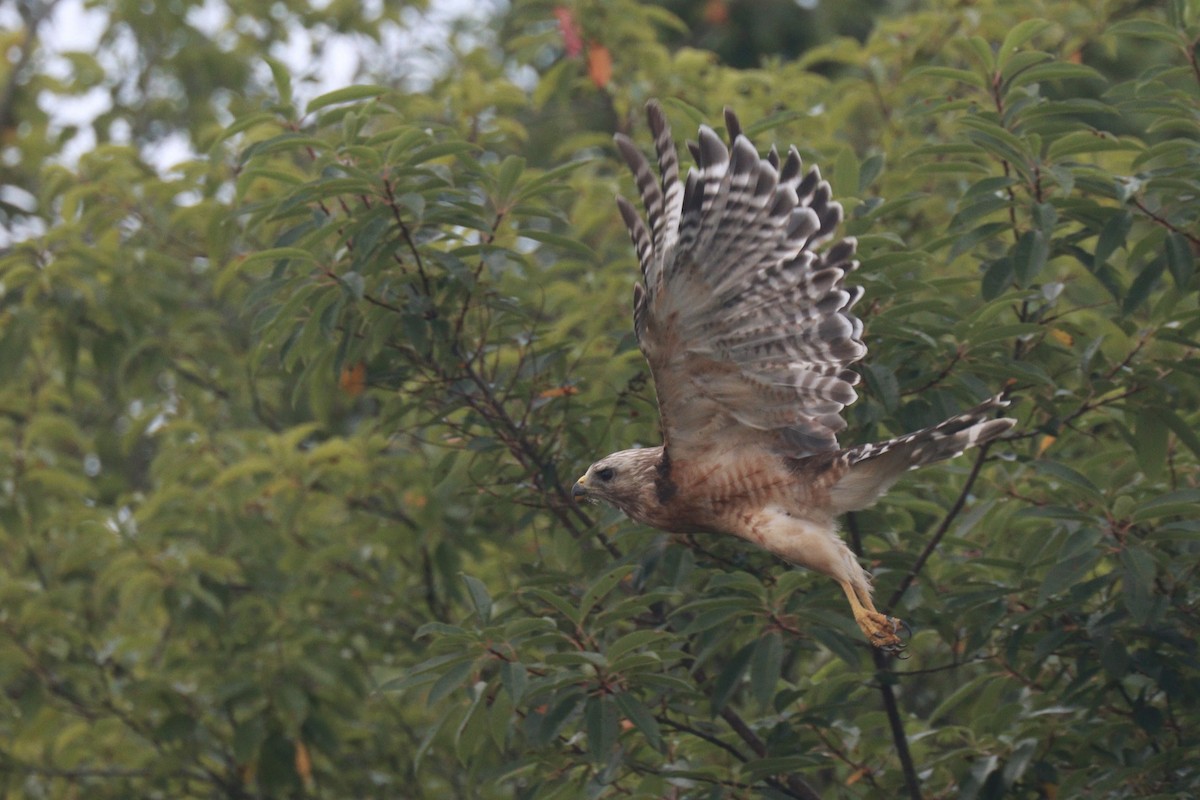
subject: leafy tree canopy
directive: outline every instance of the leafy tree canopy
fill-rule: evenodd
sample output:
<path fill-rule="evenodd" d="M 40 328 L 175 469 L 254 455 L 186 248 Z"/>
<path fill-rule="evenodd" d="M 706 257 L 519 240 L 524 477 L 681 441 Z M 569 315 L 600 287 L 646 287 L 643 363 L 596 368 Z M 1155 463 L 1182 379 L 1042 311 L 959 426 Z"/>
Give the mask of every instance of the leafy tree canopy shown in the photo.
<path fill-rule="evenodd" d="M 523 1 L 447 32 L 441 71 L 414 78 L 396 48 L 425 31 L 421 4 L 98 3 L 96 49 L 51 57 L 44 45 L 57 3 L 22 2 L 0 66 L 0 369 L 0 787 L 10 797 L 846 797 L 1188 797 L 1200 792 L 1199 724 L 1200 384 L 1200 223 L 1200 11 L 1192 1 L 934 0 L 848 20 L 820 2 L 815 31 L 743 36 L 756 3 L 710 0 L 699 20 L 671 4 Z M 903 480 L 878 507 L 845 520 L 845 534 L 874 572 L 879 603 L 914 625 L 908 660 L 888 660 L 863 643 L 836 586 L 732 541 L 662 535 L 569 499 L 571 481 L 597 454 L 658 439 L 653 389 L 631 333 L 629 302 L 636 262 L 611 198 L 633 190 L 610 142 L 614 129 L 647 143 L 641 106 L 658 96 L 681 137 L 732 105 L 760 143 L 792 143 L 831 180 L 859 244 L 869 358 L 846 442 L 886 437 L 933 423 L 1004 386 L 1020 421 L 1014 438 Z M 74 162 L 48 102 L 97 91 L 111 102 L 90 127 L 97 144 Z M 356 83 L 314 97 L 311 70 L 287 67 L 286 47 L 309 47 L 315 62 L 354 41 Z M 192 155 L 166 170 L 150 159 L 164 140 L 185 141 Z"/>

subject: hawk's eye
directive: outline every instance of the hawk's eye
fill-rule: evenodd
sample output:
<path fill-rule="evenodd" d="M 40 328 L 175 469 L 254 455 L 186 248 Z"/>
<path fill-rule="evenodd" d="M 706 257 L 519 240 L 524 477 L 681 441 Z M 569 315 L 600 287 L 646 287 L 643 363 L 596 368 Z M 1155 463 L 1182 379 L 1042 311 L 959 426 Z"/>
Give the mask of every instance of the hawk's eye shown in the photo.
<path fill-rule="evenodd" d="M 615 476 L 615 470 L 612 468 L 604 468 L 597 471 L 596 475 L 601 481 L 606 482 L 610 481 Z"/>

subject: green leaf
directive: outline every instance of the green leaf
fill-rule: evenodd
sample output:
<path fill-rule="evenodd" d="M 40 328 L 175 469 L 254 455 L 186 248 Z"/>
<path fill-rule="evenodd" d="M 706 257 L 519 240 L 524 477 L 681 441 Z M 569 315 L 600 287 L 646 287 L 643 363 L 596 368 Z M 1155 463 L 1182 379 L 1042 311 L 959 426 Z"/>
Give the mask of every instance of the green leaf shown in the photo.
<path fill-rule="evenodd" d="M 818 759 L 813 755 L 786 755 L 757 759 L 747 762 L 743 768 L 747 775 L 758 779 L 792 773 L 799 773 L 805 770 L 811 770 L 814 766 L 814 762 Z"/>
<path fill-rule="evenodd" d="M 573 686 L 559 694 L 558 698 L 544 717 L 527 717 L 540 722 L 530 737 L 534 746 L 543 746 L 550 744 L 571 715 L 583 700 L 583 694 Z"/>
<path fill-rule="evenodd" d="M 565 179 L 571 173 L 593 160 L 589 157 L 583 156 L 567 163 L 548 170 L 527 181 L 519 187 L 518 196 L 522 199 L 528 199 L 556 191 L 568 190 L 572 188 Z"/>
<path fill-rule="evenodd" d="M 1052 80 L 1077 80 L 1084 79 L 1104 82 L 1105 78 L 1102 74 L 1093 68 L 1086 65 L 1055 61 L 1055 62 L 1034 66 L 1014 76 L 1009 85 L 1013 87 L 1023 86 L 1033 83 Z"/>
<path fill-rule="evenodd" d="M 1125 245 L 1126 237 L 1132 225 L 1133 218 L 1130 211 L 1119 211 L 1107 219 L 1098 237 L 1093 257 L 1093 270 L 1097 269 L 1106 263 L 1114 252 Z"/>
<path fill-rule="evenodd" d="M 739 650 L 727 663 L 714 681 L 710 699 L 713 715 L 719 714 L 725 707 L 740 684 L 743 676 L 757 646 L 757 642 L 752 642 Z"/>
<path fill-rule="evenodd" d="M 616 742 L 619 730 L 619 721 L 616 705 L 607 695 L 589 698 L 585 707 L 584 716 L 585 729 L 587 733 L 589 753 L 594 761 L 599 763 L 607 761 Z"/>
<path fill-rule="evenodd" d="M 997 53 L 996 59 L 997 67 L 1003 74 L 1006 63 L 1016 54 L 1019 49 L 1035 36 L 1049 27 L 1051 23 L 1045 20 L 1035 18 L 1022 21 L 1008 31 Z"/>
<path fill-rule="evenodd" d="M 413 166 L 449 156 L 467 153 L 477 150 L 478 146 L 469 142 L 453 140 L 435 143 L 421 148 L 404 159 L 402 163 L 407 166 Z"/>
<path fill-rule="evenodd" d="M 770 631 L 756 642 L 750 665 L 751 693 L 761 707 L 769 707 L 774 696 L 776 685 L 780 678 L 784 654 L 782 638 L 778 631 Z"/>
<path fill-rule="evenodd" d="M 989 76 L 995 72 L 995 59 L 992 50 L 992 46 L 987 40 L 980 36 L 972 36 L 966 40 L 966 45 L 968 49 L 978 62 L 983 71 Z"/>
<path fill-rule="evenodd" d="M 1167 266 L 1171 274 L 1177 289 L 1182 291 L 1187 289 L 1194 273 L 1194 258 L 1192 250 L 1187 240 L 1182 234 L 1172 231 L 1167 234 L 1166 241 L 1166 250 Z"/>
<path fill-rule="evenodd" d="M 1037 203 L 1033 206 L 1032 213 L 1033 221 L 1037 227 L 1045 236 L 1048 240 L 1052 238 L 1057 224 L 1058 216 L 1055 207 L 1049 203 Z"/>
<path fill-rule="evenodd" d="M 1139 465 L 1142 471 L 1148 478 L 1155 480 L 1161 476 L 1167 461 L 1168 427 L 1158 409 L 1144 409 L 1137 415 L 1134 442 Z"/>
<path fill-rule="evenodd" d="M 1184 489 L 1161 495 L 1139 505 L 1131 516 L 1131 520 L 1138 523 L 1170 516 L 1194 516 L 1196 509 L 1200 507 L 1200 490 L 1194 489 Z"/>
<path fill-rule="evenodd" d="M 957 212 L 950 222 L 950 229 L 955 230 L 961 230 L 977 220 L 1008 208 L 1010 203 L 1009 199 L 1005 196 L 985 195 L 970 203 L 961 204 Z"/>
<path fill-rule="evenodd" d="M 1051 54 L 1039 51 L 1021 51 L 1012 55 L 1003 68 L 1003 79 L 1006 85 L 1006 90 L 1011 87 L 1013 79 L 1032 67 L 1054 60 Z M 1024 89 L 1017 92 L 1005 92 L 1005 105 L 1012 109 L 1016 104 L 1029 98 Z M 1021 119 L 1029 120 L 1028 116 L 1022 111 Z"/>
<path fill-rule="evenodd" d="M 287 65 L 272 57 L 268 56 L 264 58 L 272 74 L 279 100 L 280 105 L 288 108 L 292 105 L 293 99 L 291 73 Z"/>
<path fill-rule="evenodd" d="M 668 638 L 663 631 L 651 629 L 644 629 L 631 632 L 622 636 L 605 649 L 605 653 L 610 661 L 615 661 L 621 656 L 631 651 L 656 642 L 662 642 Z"/>
<path fill-rule="evenodd" d="M 1040 230 L 1033 230 L 1022 233 L 1012 251 L 1011 260 L 1014 275 L 1018 286 L 1027 287 L 1033 284 L 1034 280 L 1041 272 L 1046 264 L 1049 251 L 1049 242 L 1047 236 Z"/>
<path fill-rule="evenodd" d="M 517 720 L 514 713 L 514 703 L 509 694 L 502 692 L 495 695 L 488 710 L 488 727 L 491 738 L 497 749 L 503 751 L 508 745 L 513 733 Z"/>
<path fill-rule="evenodd" d="M 1023 336 L 1028 336 L 1042 332 L 1042 325 L 1035 323 L 1012 323 L 1005 325 L 986 324 L 982 325 L 972 325 L 964 336 L 964 343 L 974 348 L 997 341 L 1006 341 L 1016 339 Z"/>
<path fill-rule="evenodd" d="M 1139 545 L 1133 545 L 1120 551 L 1120 558 L 1123 590 L 1121 594 L 1123 601 L 1138 624 L 1143 625 L 1150 623 L 1153 610 L 1154 581 L 1157 573 L 1157 564 L 1147 549 Z"/>
<path fill-rule="evenodd" d="M 525 168 L 525 159 L 515 156 L 507 156 L 501 164 L 497 172 L 497 186 L 496 191 L 497 199 L 500 204 L 505 204 L 512 195 L 519 179 Z"/>
<path fill-rule="evenodd" d="M 472 700 L 467 710 L 455 731 L 453 738 L 455 752 L 460 764 L 466 766 L 469 762 L 469 758 L 478 748 L 483 739 L 487 736 L 489 728 L 488 705 L 484 700 L 488 694 L 484 691 L 474 690 Z"/>
<path fill-rule="evenodd" d="M 1151 19 L 1136 19 L 1120 21 L 1106 26 L 1103 31 L 1105 35 L 1114 37 L 1129 36 L 1154 39 L 1169 44 L 1178 46 L 1183 43 L 1183 38 L 1179 32 L 1166 25 Z"/>
<path fill-rule="evenodd" d="M 526 667 L 520 661 L 501 661 L 500 670 L 501 682 L 513 705 L 518 705 L 524 696 L 528 682 L 528 675 Z"/>
<path fill-rule="evenodd" d="M 960 686 L 950 694 L 936 707 L 928 714 L 927 719 L 930 724 L 941 720 L 961 705 L 969 700 L 977 698 L 980 689 L 994 680 L 994 675 L 984 674 L 975 677 Z"/>
<path fill-rule="evenodd" d="M 627 577 L 635 571 L 637 565 L 623 564 L 610 570 L 598 579 L 588 588 L 580 602 L 578 612 L 578 619 L 584 619 L 598 603 L 614 589 Z"/>
<path fill-rule="evenodd" d="M 1046 461 L 1035 462 L 1035 468 L 1041 472 L 1082 490 L 1096 499 L 1100 499 L 1104 495 L 1101 491 L 1093 482 L 1070 466 L 1058 462 Z"/>
<path fill-rule="evenodd" d="M 1039 589 L 1037 603 L 1044 604 L 1049 598 L 1070 590 L 1096 563 L 1100 558 L 1100 553 L 1092 551 L 1079 554 L 1057 560 L 1047 571 Z"/>
<path fill-rule="evenodd" d="M 306 113 L 311 113 L 322 108 L 339 103 L 350 102 L 370 97 L 376 97 L 386 94 L 391 91 L 388 87 L 380 85 L 355 85 L 338 89 L 321 95 L 311 100 L 306 107 Z"/>
<path fill-rule="evenodd" d="M 637 729 L 645 737 L 648 744 L 656 750 L 663 752 L 664 746 L 659 725 L 653 714 L 638 698 L 627 692 L 621 692 L 614 695 L 615 702 L 620 711 Z"/>
<path fill-rule="evenodd" d="M 251 763 L 256 760 L 259 750 L 266 738 L 266 726 L 262 715 L 257 715 L 235 726 L 232 751 L 239 763 Z"/>
<path fill-rule="evenodd" d="M 533 588 L 525 591 L 551 606 L 576 626 L 580 623 L 582 616 L 568 599 L 552 591 L 538 588 Z"/>
<path fill-rule="evenodd" d="M 1157 411 L 1162 417 L 1165 423 L 1175 434 L 1196 456 L 1200 458 L 1200 435 L 1197 435 L 1195 427 L 1189 424 L 1170 409 L 1162 408 Z"/>
<path fill-rule="evenodd" d="M 1015 278 L 1012 257 L 1006 256 L 991 262 L 986 268 L 981 280 L 981 295 L 984 300 L 993 300 L 1003 294 L 1009 287 Z M 1007 229 L 1007 224 L 1001 226 Z"/>
<path fill-rule="evenodd" d="M 859 185 L 860 179 L 859 161 L 852 147 L 847 147 L 840 150 L 834 162 L 831 178 L 831 182 L 836 196 L 847 195 L 855 191 Z"/>
<path fill-rule="evenodd" d="M 436 635 L 442 638 L 451 637 L 466 636 L 466 631 L 461 627 L 435 621 L 431 621 L 421 625 L 413 635 L 417 639 L 427 636 Z"/>
<path fill-rule="evenodd" d="M 864 159 L 860 166 L 858 192 L 861 195 L 865 195 L 867 191 L 879 175 L 883 170 L 885 162 L 885 156 L 882 154 L 874 154 Z"/>
<path fill-rule="evenodd" d="M 1122 314 L 1128 315 L 1134 312 L 1148 297 L 1157 284 L 1166 266 L 1166 255 L 1160 255 L 1154 259 L 1141 270 L 1130 286 L 1122 302 Z"/>
<path fill-rule="evenodd" d="M 485 585 L 479 579 L 461 572 L 461 576 L 466 586 L 473 606 L 481 622 L 486 625 L 490 620 L 492 608 L 492 601 Z"/>
<path fill-rule="evenodd" d="M 546 231 L 528 228 L 522 228 L 517 233 L 522 237 L 554 246 L 589 262 L 594 262 L 598 260 L 596 253 L 585 244 L 573 238 Z"/>
<path fill-rule="evenodd" d="M 258 125 L 274 125 L 277 131 L 281 120 L 276 114 L 264 111 L 246 115 L 237 119 L 222 131 L 219 141 L 224 141 Z"/>
<path fill-rule="evenodd" d="M 1140 145 L 1126 139 L 1120 139 L 1101 130 L 1070 133 L 1052 142 L 1047 151 L 1048 161 L 1056 162 L 1070 156 L 1093 153 L 1140 150 Z"/>
<path fill-rule="evenodd" d="M 300 685 L 285 679 L 276 684 L 273 688 L 272 697 L 274 707 L 286 723 L 290 732 L 297 731 L 309 714 L 311 707 L 307 692 Z"/>
<path fill-rule="evenodd" d="M 986 82 L 983 75 L 977 72 L 955 68 L 939 66 L 923 66 L 909 71 L 909 79 L 926 76 L 946 79 L 964 83 L 979 89 L 986 89 Z"/>
<path fill-rule="evenodd" d="M 982 117 L 965 117 L 959 120 L 959 124 L 969 128 L 968 137 L 995 156 L 1016 165 L 1023 165 L 1031 156 L 1027 145 L 1012 133 L 993 121 Z"/>
<path fill-rule="evenodd" d="M 461 688 L 474 671 L 474 662 L 471 658 L 450 666 L 434 683 L 427 696 L 427 704 L 432 707 L 452 692 Z"/>
<path fill-rule="evenodd" d="M 314 263 L 314 257 L 309 251 L 294 247 L 278 247 L 259 251 L 243 259 L 240 264 L 241 269 L 263 262 L 284 262 L 293 260 Z"/>

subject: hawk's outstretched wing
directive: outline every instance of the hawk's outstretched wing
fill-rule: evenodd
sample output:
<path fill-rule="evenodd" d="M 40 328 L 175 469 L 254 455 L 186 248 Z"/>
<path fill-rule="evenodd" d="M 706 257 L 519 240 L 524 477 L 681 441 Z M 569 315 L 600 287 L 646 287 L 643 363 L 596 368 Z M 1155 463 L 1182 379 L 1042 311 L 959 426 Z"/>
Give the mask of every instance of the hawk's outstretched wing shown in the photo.
<path fill-rule="evenodd" d="M 761 446 L 795 458 L 837 449 L 836 433 L 846 425 L 839 412 L 854 400 L 858 375 L 847 366 L 865 355 L 861 322 L 849 311 L 862 289 L 844 287 L 844 276 L 856 267 L 854 238 L 842 239 L 819 252 L 814 248 L 832 238 L 843 214 L 816 166 L 803 173 L 800 156 L 793 146 L 782 163 L 775 149 L 764 159 L 744 135 L 733 112 L 724 113 L 731 149 L 707 125 L 700 128 L 698 145 L 690 146 L 698 164 L 681 184 L 675 144 L 661 107 L 652 101 L 647 107 L 661 178 L 656 178 L 646 158 L 627 137 L 617 134 L 617 146 L 632 170 L 648 216 L 648 225 L 623 197 L 617 201 L 636 248 L 645 282 L 635 289 L 635 330 L 655 378 L 665 441 L 672 459 L 729 447 Z"/>

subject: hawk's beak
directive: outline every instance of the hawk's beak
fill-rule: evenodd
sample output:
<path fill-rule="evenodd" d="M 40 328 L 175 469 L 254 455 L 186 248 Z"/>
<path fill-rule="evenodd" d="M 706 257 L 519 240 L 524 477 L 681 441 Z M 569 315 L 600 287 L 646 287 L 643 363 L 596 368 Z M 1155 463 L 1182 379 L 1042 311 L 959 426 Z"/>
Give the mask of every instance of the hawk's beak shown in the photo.
<path fill-rule="evenodd" d="M 572 491 L 572 498 L 577 500 L 587 495 L 587 489 L 585 483 L 585 479 L 581 477 L 574 485 Z"/>

